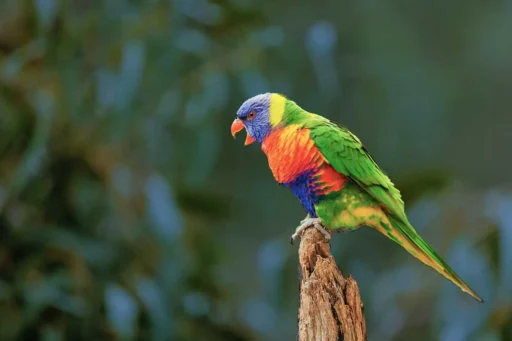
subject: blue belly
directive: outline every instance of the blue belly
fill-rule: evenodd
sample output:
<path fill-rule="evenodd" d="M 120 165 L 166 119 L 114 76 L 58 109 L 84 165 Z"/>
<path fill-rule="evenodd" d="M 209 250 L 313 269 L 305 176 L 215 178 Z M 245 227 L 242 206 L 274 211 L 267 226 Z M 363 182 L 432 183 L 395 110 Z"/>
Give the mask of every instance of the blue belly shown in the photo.
<path fill-rule="evenodd" d="M 291 182 L 283 184 L 290 188 L 295 195 L 299 200 L 304 208 L 311 217 L 315 218 L 317 217 L 316 213 L 315 206 L 318 202 L 318 197 L 315 193 L 314 188 L 314 182 L 313 177 L 311 173 L 304 173 Z"/>

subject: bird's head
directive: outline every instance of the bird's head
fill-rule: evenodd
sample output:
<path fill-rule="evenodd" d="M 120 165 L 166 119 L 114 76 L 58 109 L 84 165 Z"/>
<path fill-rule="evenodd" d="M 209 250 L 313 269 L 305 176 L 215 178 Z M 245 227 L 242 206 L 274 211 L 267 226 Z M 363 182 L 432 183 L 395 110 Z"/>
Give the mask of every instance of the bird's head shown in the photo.
<path fill-rule="evenodd" d="M 285 106 L 287 99 L 282 95 L 274 93 L 265 93 L 253 97 L 245 101 L 237 111 L 236 117 L 231 126 L 231 132 L 233 137 L 240 131 L 245 128 L 247 132 L 247 137 L 245 141 L 245 145 L 251 144 L 255 141 L 262 142 L 265 137 L 275 128 L 281 124 L 285 110 Z"/>

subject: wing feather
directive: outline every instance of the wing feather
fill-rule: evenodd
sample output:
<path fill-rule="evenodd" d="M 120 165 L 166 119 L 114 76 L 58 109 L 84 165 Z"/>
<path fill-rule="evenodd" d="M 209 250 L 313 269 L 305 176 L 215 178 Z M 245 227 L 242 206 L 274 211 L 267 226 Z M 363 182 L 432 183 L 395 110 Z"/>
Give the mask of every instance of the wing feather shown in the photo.
<path fill-rule="evenodd" d="M 386 210 L 397 218 L 405 222 L 408 222 L 404 210 L 404 204 L 399 191 L 376 163 L 359 139 L 347 129 L 328 120 L 318 115 L 312 115 L 312 118 L 305 124 L 310 130 L 310 136 L 327 161 L 339 172 L 343 174 L 359 185 L 363 189 L 376 199 Z"/>

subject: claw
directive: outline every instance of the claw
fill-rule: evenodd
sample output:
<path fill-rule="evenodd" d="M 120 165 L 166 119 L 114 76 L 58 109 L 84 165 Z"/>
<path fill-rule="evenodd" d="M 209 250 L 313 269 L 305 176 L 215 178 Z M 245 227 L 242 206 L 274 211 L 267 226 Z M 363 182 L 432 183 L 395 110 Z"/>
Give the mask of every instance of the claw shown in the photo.
<path fill-rule="evenodd" d="M 302 234 L 304 230 L 310 227 L 314 227 L 323 234 L 326 240 L 330 241 L 331 237 L 330 233 L 322 226 L 321 219 L 319 218 L 307 218 L 303 220 L 302 219 L 300 226 L 296 229 L 295 233 L 291 236 L 290 241 L 293 246 L 295 239 L 297 239 Z"/>
<path fill-rule="evenodd" d="M 331 236 L 329 232 L 320 224 L 315 224 L 314 227 L 320 232 L 321 232 L 326 240 L 326 241 L 330 241 L 331 240 Z"/>

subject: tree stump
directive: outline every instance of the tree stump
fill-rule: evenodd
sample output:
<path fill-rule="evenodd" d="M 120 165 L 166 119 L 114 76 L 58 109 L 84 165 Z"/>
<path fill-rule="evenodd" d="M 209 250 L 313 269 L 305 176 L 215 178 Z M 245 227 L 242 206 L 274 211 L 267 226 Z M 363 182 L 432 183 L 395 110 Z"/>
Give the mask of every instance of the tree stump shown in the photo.
<path fill-rule="evenodd" d="M 357 283 L 350 275 L 346 280 L 330 252 L 330 245 L 316 228 L 308 228 L 303 232 L 299 249 L 300 277 L 300 299 L 298 315 L 298 341 L 366 341 L 367 337 L 363 307 Z"/>

